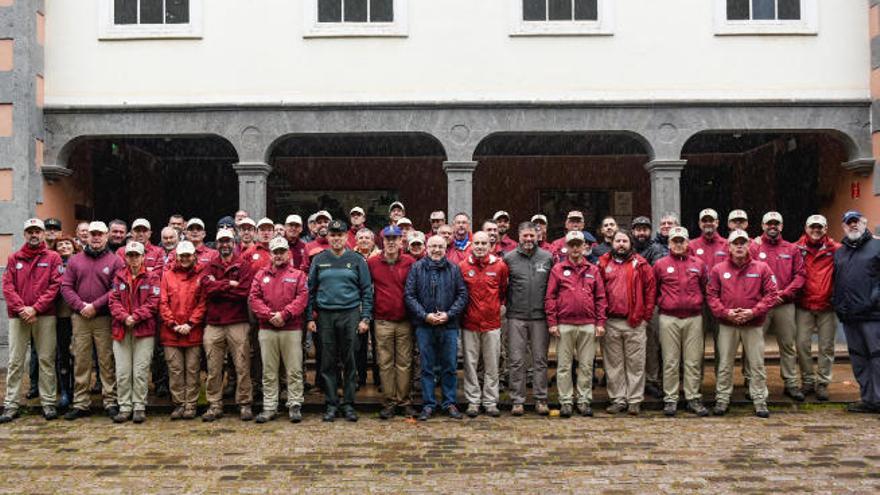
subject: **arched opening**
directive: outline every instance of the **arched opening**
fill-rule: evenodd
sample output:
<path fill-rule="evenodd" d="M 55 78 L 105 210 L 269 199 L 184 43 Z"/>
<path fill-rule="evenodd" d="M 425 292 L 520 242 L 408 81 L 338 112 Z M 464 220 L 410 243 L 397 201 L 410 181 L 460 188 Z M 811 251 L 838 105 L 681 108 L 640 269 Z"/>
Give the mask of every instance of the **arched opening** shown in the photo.
<path fill-rule="evenodd" d="M 304 217 L 323 208 L 335 217 L 347 219 L 349 210 L 356 205 L 366 210 L 368 226 L 375 229 L 387 224 L 388 206 L 399 199 L 407 206 L 407 216 L 413 221 L 415 229 L 424 230 L 430 227 L 428 218 L 432 210 L 447 208 L 447 178 L 441 166 L 446 157 L 442 145 L 431 135 L 416 133 L 373 133 L 367 134 L 319 134 L 287 136 L 277 142 L 269 155 L 273 170 L 268 179 L 267 194 L 267 212 L 272 219 L 283 220 L 288 214 L 295 213 Z"/>
<path fill-rule="evenodd" d="M 478 145 L 473 158 L 479 162 L 474 175 L 474 213 L 477 221 L 491 217 L 495 210 L 504 209 L 510 213 L 514 223 L 530 219 L 533 214 L 542 213 L 548 216 L 550 240 L 561 236 L 564 231 L 564 217 L 569 210 L 578 209 L 584 211 L 588 231 L 595 232 L 604 216 L 613 215 L 620 225 L 628 225 L 635 216 L 651 214 L 650 179 L 644 166 L 649 160 L 650 151 L 639 137 L 632 133 L 504 133 L 490 135 Z"/>

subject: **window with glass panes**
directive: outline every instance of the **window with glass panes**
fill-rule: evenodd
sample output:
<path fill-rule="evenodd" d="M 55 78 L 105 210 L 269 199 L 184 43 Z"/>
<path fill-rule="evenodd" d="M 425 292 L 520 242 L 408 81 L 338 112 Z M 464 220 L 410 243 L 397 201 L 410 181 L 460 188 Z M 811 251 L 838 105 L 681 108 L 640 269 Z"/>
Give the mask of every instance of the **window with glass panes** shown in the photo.
<path fill-rule="evenodd" d="M 318 0 L 317 4 L 318 10 L 318 15 L 317 19 L 319 23 L 389 23 L 394 22 L 394 0 Z"/>
<path fill-rule="evenodd" d="M 115 25 L 132 25 L 179 24 L 186 24 L 190 22 L 190 9 L 189 0 L 114 0 L 113 20 Z"/>
<path fill-rule="evenodd" d="M 598 21 L 598 0 L 522 0 L 523 4 L 522 7 L 523 21 Z"/>
<path fill-rule="evenodd" d="M 802 19 L 802 9 L 801 0 L 727 0 L 726 11 L 727 20 L 734 21 L 746 21 L 750 20 L 759 21 L 798 21 Z"/>

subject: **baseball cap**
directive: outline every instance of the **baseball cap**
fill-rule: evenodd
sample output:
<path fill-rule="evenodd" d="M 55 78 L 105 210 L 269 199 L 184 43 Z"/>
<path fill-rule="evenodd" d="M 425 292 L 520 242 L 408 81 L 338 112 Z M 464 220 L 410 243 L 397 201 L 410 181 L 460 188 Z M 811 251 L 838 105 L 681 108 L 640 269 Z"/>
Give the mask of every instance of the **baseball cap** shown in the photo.
<path fill-rule="evenodd" d="M 264 225 L 269 225 L 273 227 L 274 229 L 274 221 L 268 217 L 264 217 L 258 221 L 256 225 L 257 227 L 258 228 Z"/>
<path fill-rule="evenodd" d="M 347 224 L 341 220 L 334 220 L 329 223 L 328 228 L 328 232 L 339 233 L 343 233 L 347 232 L 348 228 Z"/>
<path fill-rule="evenodd" d="M 201 219 L 194 217 L 189 220 L 186 225 L 186 229 L 188 230 L 189 228 L 193 226 L 197 226 L 204 230 L 205 229 L 205 225 L 203 221 Z"/>
<path fill-rule="evenodd" d="M 409 234 L 408 239 L 408 245 L 411 245 L 417 243 L 425 244 L 425 234 L 419 231 L 414 231 Z"/>
<path fill-rule="evenodd" d="M 38 227 L 41 230 L 45 230 L 45 224 L 41 219 L 37 218 L 32 218 L 25 221 L 24 224 L 23 230 L 27 231 L 30 228 Z"/>
<path fill-rule="evenodd" d="M 808 217 L 806 221 L 806 226 L 810 226 L 815 224 L 819 224 L 823 227 L 827 227 L 827 220 L 823 215 L 815 214 Z"/>
<path fill-rule="evenodd" d="M 748 220 L 748 215 L 744 210 L 740 209 L 736 209 L 731 211 L 728 216 L 728 222 L 733 220 L 738 219 Z"/>
<path fill-rule="evenodd" d="M 647 217 L 643 216 L 639 216 L 634 219 L 631 223 L 631 227 L 633 228 L 637 226 L 643 225 L 644 226 L 652 227 L 652 225 L 651 220 Z"/>
<path fill-rule="evenodd" d="M 314 213 L 307 218 L 307 222 L 310 224 L 316 221 L 316 214 Z"/>
<path fill-rule="evenodd" d="M 843 218 L 843 223 L 847 223 L 854 219 L 861 219 L 863 216 L 861 212 L 857 210 L 851 210 L 844 213 Z"/>
<path fill-rule="evenodd" d="M 218 220 L 217 225 L 218 228 L 230 228 L 234 227 L 235 223 L 233 217 L 229 216 L 225 216 Z"/>
<path fill-rule="evenodd" d="M 569 219 L 575 218 L 583 220 L 584 216 L 582 212 L 577 210 L 573 210 L 569 212 L 568 213 L 566 218 Z"/>
<path fill-rule="evenodd" d="M 544 223 L 545 225 L 548 223 L 547 218 L 545 215 L 541 214 L 536 214 L 532 216 L 531 221 L 533 224 L 537 221 Z"/>
<path fill-rule="evenodd" d="M 498 218 L 505 217 L 509 220 L 510 220 L 510 216 L 508 212 L 503 210 L 498 210 L 493 216 L 493 220 L 497 220 Z"/>
<path fill-rule="evenodd" d="M 302 226 L 303 224 L 301 216 L 296 214 L 291 214 L 286 217 L 285 224 L 296 224 Z"/>
<path fill-rule="evenodd" d="M 713 209 L 709 208 L 705 209 L 703 209 L 700 213 L 698 218 L 701 220 L 706 217 L 708 216 L 712 218 L 714 220 L 718 220 L 719 218 L 717 211 Z"/>
<path fill-rule="evenodd" d="M 59 219 L 55 218 L 49 218 L 44 221 L 44 225 L 46 229 L 62 230 L 62 223 Z"/>
<path fill-rule="evenodd" d="M 781 214 L 775 211 L 765 213 L 762 219 L 762 223 L 766 224 L 771 221 L 775 221 L 783 224 L 783 219 Z"/>
<path fill-rule="evenodd" d="M 566 244 L 581 243 L 585 242 L 584 235 L 582 231 L 575 230 L 567 233 L 565 239 Z"/>
<path fill-rule="evenodd" d="M 408 225 L 412 226 L 413 225 L 411 220 L 406 217 L 402 217 L 398 220 L 397 225 Z"/>
<path fill-rule="evenodd" d="M 144 246 L 140 242 L 132 241 L 126 245 L 125 250 L 125 254 L 127 255 L 131 253 L 137 253 L 143 256 L 144 252 Z"/>
<path fill-rule="evenodd" d="M 288 251 L 289 247 L 288 241 L 283 237 L 274 237 L 269 243 L 269 248 L 270 252 L 274 252 L 274 251 L 283 249 Z"/>
<path fill-rule="evenodd" d="M 143 218 L 139 218 L 134 220 L 132 224 L 131 229 L 133 230 L 140 227 L 144 228 L 147 230 L 151 230 L 151 225 L 149 221 Z"/>
<path fill-rule="evenodd" d="M 227 239 L 234 239 L 235 237 L 234 231 L 232 229 L 222 228 L 218 230 L 216 236 L 216 240 Z"/>
<path fill-rule="evenodd" d="M 597 241 L 595 237 L 589 232 L 587 231 L 583 231 L 584 238 L 585 242 L 591 244 L 595 244 Z"/>
<path fill-rule="evenodd" d="M 189 241 L 182 241 L 177 244 L 176 251 L 177 255 L 188 254 L 195 254 L 195 248 L 193 244 Z"/>
<path fill-rule="evenodd" d="M 445 214 L 441 211 L 434 211 L 436 212 L 432 212 L 430 216 L 430 220 L 445 220 Z"/>
<path fill-rule="evenodd" d="M 365 215 L 365 213 L 364 209 L 358 206 L 356 206 L 351 209 L 349 213 L 351 215 L 355 213 L 360 213 L 361 215 Z"/>
<path fill-rule="evenodd" d="M 107 233 L 109 229 L 104 222 L 100 221 L 94 221 L 89 224 L 89 232 L 96 232 Z"/>
<path fill-rule="evenodd" d="M 324 210 L 321 210 L 315 213 L 315 220 L 316 220 L 321 217 L 324 217 L 331 221 L 333 220 L 332 216 L 328 211 Z"/>
<path fill-rule="evenodd" d="M 239 223 L 239 227 L 243 225 L 249 225 L 255 228 L 256 228 L 256 224 L 252 218 L 248 217 L 244 217 Z"/>
<path fill-rule="evenodd" d="M 749 240 L 747 232 L 741 229 L 736 229 L 731 231 L 728 237 L 728 242 L 731 243 L 739 239 L 744 239 Z"/>
<path fill-rule="evenodd" d="M 400 208 L 400 209 L 405 211 L 405 208 L 402 202 L 398 201 L 393 201 L 389 207 L 389 212 L 395 208 L 395 207 Z"/>
<path fill-rule="evenodd" d="M 689 235 L 688 231 L 685 227 L 677 226 L 679 227 L 674 227 L 670 229 L 669 239 L 682 238 L 686 240 L 689 239 Z"/>
<path fill-rule="evenodd" d="M 394 236 L 399 237 L 402 235 L 402 231 L 399 227 L 395 226 L 386 226 L 382 231 L 383 237 L 387 237 Z"/>

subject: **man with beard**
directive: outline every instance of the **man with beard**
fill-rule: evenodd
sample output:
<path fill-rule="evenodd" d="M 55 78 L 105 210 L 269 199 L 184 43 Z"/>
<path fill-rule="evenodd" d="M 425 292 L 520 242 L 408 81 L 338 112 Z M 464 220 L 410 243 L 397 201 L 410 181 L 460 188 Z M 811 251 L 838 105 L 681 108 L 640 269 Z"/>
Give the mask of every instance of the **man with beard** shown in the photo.
<path fill-rule="evenodd" d="M 493 220 L 497 226 L 497 233 L 499 237 L 497 243 L 500 247 L 500 252 L 502 256 L 516 249 L 517 245 L 517 241 L 513 240 L 509 235 L 510 221 L 510 216 L 505 210 L 498 210 L 493 216 Z"/>
<path fill-rule="evenodd" d="M 585 226 L 584 216 L 581 211 L 573 210 L 567 213 L 565 224 L 565 229 L 566 233 L 574 231 L 583 231 Z M 567 257 L 567 249 L 566 236 L 564 236 L 552 242 L 551 247 L 551 252 L 553 256 L 554 263 L 557 263 L 563 260 Z"/>
<path fill-rule="evenodd" d="M 466 213 L 460 212 L 453 217 L 453 234 L 448 247 L 446 257 L 456 266 L 467 258 L 470 253 L 471 247 L 470 218 Z"/>
<path fill-rule="evenodd" d="M 56 218 L 48 218 L 44 221 L 45 229 L 45 239 L 48 249 L 55 250 L 55 245 L 57 238 L 63 235 L 62 228 L 62 224 L 60 220 Z"/>
<path fill-rule="evenodd" d="M 531 219 L 532 224 L 535 226 L 536 234 L 536 246 L 549 252 L 552 254 L 552 245 L 547 239 L 547 229 L 548 221 L 546 216 L 542 214 L 534 214 Z"/>
<path fill-rule="evenodd" d="M 652 317 L 646 326 L 645 367 L 645 392 L 656 398 L 663 398 L 661 383 L 661 352 L 659 334 L 659 317 Z M 660 246 L 660 240 L 651 238 L 652 228 L 651 221 L 646 217 L 642 216 L 634 219 L 632 223 L 632 234 L 634 241 L 634 251 L 648 261 L 652 265 L 668 253 L 668 247 Z"/>
<path fill-rule="evenodd" d="M 805 282 L 796 304 L 797 335 L 796 340 L 799 364 L 803 383 L 801 391 L 804 395 L 815 393 L 817 400 L 826 402 L 829 398 L 827 388 L 831 381 L 834 358 L 835 335 L 837 326 L 837 321 L 831 304 L 834 253 L 841 245 L 827 236 L 827 219 L 821 215 L 811 215 L 806 221 L 805 232 L 795 245 L 804 256 L 805 274 Z M 812 336 L 815 331 L 818 335 L 818 376 L 814 373 L 812 353 Z"/>
<path fill-rule="evenodd" d="M 633 238 L 628 232 L 619 231 L 613 236 L 612 251 L 598 259 L 605 285 L 608 309 L 607 314 L 606 333 L 603 347 L 609 397 L 612 403 L 606 410 L 610 415 L 626 411 L 631 415 L 639 415 L 645 388 L 645 368 L 646 326 L 653 316 L 656 296 L 656 286 L 652 268 L 647 261 L 633 250 Z"/>
<path fill-rule="evenodd" d="M 490 245 L 490 251 L 492 254 L 500 257 L 504 254 L 498 241 L 499 237 L 499 232 L 498 225 L 492 220 L 485 220 L 482 225 L 482 231 L 488 234 Z"/>
<path fill-rule="evenodd" d="M 612 240 L 614 235 L 619 229 L 616 221 L 612 216 L 608 216 L 602 219 L 600 230 L 600 241 L 593 249 L 593 253 L 597 256 L 601 256 L 608 252 L 610 252 L 612 248 Z"/>
<path fill-rule="evenodd" d="M 346 244 L 348 248 L 354 250 L 357 246 L 357 235 L 360 230 L 366 227 L 365 223 L 366 219 L 365 211 L 360 206 L 356 206 L 351 209 L 349 214 L 350 224 L 349 230 L 347 234 L 347 240 Z"/>
<path fill-rule="evenodd" d="M 316 255 L 329 248 L 329 243 L 327 238 L 328 232 L 328 225 L 332 220 L 332 216 L 325 210 L 321 210 L 315 214 L 316 236 L 312 241 L 307 243 L 305 249 L 306 256 L 309 261 L 310 262 Z"/>
<path fill-rule="evenodd" d="M 246 216 L 239 221 L 237 227 L 239 238 L 236 248 L 236 254 L 240 255 L 252 246 L 256 241 L 256 224 L 254 220 Z"/>
<path fill-rule="evenodd" d="M 690 253 L 703 261 L 708 272 L 718 264 L 726 261 L 729 255 L 727 240 L 718 233 L 719 223 L 718 213 L 714 209 L 708 208 L 701 211 L 699 215 L 699 223 L 702 234 L 689 242 L 688 249 Z M 703 332 L 704 336 L 711 334 L 714 344 L 713 349 L 717 349 L 718 323 L 707 303 L 704 301 L 702 316 Z M 718 353 L 715 351 L 715 366 L 717 375 Z"/>
<path fill-rule="evenodd" d="M 115 219 L 110 221 L 108 225 L 109 229 L 109 234 L 108 247 L 110 251 L 115 253 L 120 248 L 124 248 L 127 240 L 127 223 L 120 219 Z"/>
<path fill-rule="evenodd" d="M 775 277 L 779 292 L 771 310 L 768 314 L 764 327 L 765 336 L 771 328 L 777 339 L 780 355 L 780 371 L 785 385 L 784 394 L 799 402 L 806 400 L 800 389 L 795 341 L 797 330 L 795 316 L 795 301 L 805 281 L 803 256 L 798 248 L 782 238 L 783 218 L 778 212 L 772 211 L 765 214 L 762 220 L 763 233 L 760 244 L 754 242 L 750 247 L 750 257 L 768 264 Z"/>
<path fill-rule="evenodd" d="M 307 229 L 300 237 L 304 243 L 308 243 L 312 241 L 316 236 L 315 232 L 317 228 L 316 223 L 316 214 L 314 213 L 307 218 L 307 223 L 306 225 Z"/>
<path fill-rule="evenodd" d="M 867 227 L 867 219 L 858 211 L 852 210 L 844 213 L 842 226 L 845 234 L 841 247 L 834 253 L 834 287 L 832 302 L 836 312 L 843 325 L 854 375 L 859 384 L 861 400 L 847 406 L 847 411 L 859 413 L 880 413 L 880 310 L 877 303 L 877 288 L 880 282 L 880 240 L 874 239 Z"/>

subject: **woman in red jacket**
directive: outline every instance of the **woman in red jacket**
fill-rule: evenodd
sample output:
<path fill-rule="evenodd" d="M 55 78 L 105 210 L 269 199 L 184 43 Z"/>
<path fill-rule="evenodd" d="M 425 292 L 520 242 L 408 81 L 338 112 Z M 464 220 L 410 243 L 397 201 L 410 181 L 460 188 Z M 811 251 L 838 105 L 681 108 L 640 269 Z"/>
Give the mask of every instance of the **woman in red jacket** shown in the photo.
<path fill-rule="evenodd" d="M 201 265 L 196 265 L 195 248 L 190 241 L 181 241 L 176 248 L 177 259 L 172 268 L 164 272 L 161 285 L 160 304 L 160 312 L 163 322 L 160 335 L 169 372 L 169 386 L 175 408 L 171 415 L 171 419 L 195 419 L 200 377 L 200 360 L 206 305 L 206 296 L 200 281 Z"/>
<path fill-rule="evenodd" d="M 155 316 L 158 308 L 160 289 L 158 272 L 147 271 L 144 262 L 144 245 L 137 242 L 129 242 L 124 249 L 126 266 L 115 274 L 112 290 L 109 297 L 109 304 L 112 320 L 113 351 L 117 381 L 117 392 L 120 411 L 112 420 L 117 423 L 122 423 L 132 418 L 135 423 L 141 423 L 146 420 L 145 411 L 150 367 L 156 331 L 156 321 Z"/>

